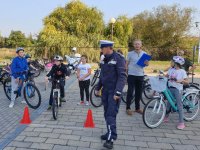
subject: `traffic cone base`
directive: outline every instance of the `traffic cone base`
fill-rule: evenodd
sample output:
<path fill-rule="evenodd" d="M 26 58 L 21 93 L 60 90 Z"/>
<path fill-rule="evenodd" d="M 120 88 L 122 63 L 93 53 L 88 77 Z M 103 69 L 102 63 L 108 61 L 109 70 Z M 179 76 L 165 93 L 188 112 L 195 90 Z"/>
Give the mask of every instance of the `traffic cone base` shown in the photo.
<path fill-rule="evenodd" d="M 29 114 L 29 110 L 27 106 L 26 106 L 24 110 L 24 114 L 22 120 L 21 119 L 20 124 L 30 124 L 31 122 Z"/>
<path fill-rule="evenodd" d="M 89 108 L 87 115 L 86 122 L 85 120 L 84 127 L 87 128 L 94 128 L 95 126 L 93 119 L 92 112 L 91 108 L 90 110 Z"/>

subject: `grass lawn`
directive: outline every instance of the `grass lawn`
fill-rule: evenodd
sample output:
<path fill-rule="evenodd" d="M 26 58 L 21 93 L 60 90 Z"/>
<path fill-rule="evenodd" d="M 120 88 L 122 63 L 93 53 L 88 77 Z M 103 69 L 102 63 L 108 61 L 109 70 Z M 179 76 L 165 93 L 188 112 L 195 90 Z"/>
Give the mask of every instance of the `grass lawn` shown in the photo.
<path fill-rule="evenodd" d="M 170 62 L 168 61 L 150 61 L 150 63 L 149 67 L 145 68 L 145 72 L 148 73 L 153 73 L 154 70 L 163 70 L 167 68 L 168 66 L 169 68 Z M 200 66 L 199 68 L 200 64 L 195 63 L 196 66 L 195 73 L 200 74 Z"/>

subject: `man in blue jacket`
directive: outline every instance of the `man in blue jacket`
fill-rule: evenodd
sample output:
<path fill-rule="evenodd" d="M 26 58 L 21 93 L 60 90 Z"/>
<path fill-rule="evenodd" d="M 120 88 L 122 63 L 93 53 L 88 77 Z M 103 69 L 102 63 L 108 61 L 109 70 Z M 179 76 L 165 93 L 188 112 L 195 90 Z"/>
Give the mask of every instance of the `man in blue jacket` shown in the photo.
<path fill-rule="evenodd" d="M 11 66 L 11 84 L 12 88 L 11 93 L 11 102 L 9 106 L 9 108 L 13 108 L 16 97 L 16 92 L 18 89 L 19 84 L 21 84 L 23 83 L 20 83 L 20 79 L 24 79 L 24 75 L 25 75 L 28 69 L 28 66 L 27 61 L 24 57 L 24 49 L 21 47 L 20 47 L 16 49 L 16 53 L 17 55 L 13 60 Z M 24 99 L 23 101 L 22 99 L 21 103 L 25 103 Z"/>
<path fill-rule="evenodd" d="M 100 95 L 100 89 L 103 88 L 102 91 L 102 100 L 104 108 L 104 115 L 107 126 L 107 132 L 106 134 L 101 136 L 101 139 L 106 141 L 103 146 L 109 149 L 113 149 L 113 141 L 117 139 L 116 121 L 116 117 L 118 112 L 120 101 L 120 99 L 126 80 L 125 59 L 122 55 L 118 53 L 113 50 L 113 42 L 109 41 L 101 40 L 100 43 L 103 54 L 105 57 L 101 62 L 101 73 L 99 82 L 95 91 L 97 95 Z"/>

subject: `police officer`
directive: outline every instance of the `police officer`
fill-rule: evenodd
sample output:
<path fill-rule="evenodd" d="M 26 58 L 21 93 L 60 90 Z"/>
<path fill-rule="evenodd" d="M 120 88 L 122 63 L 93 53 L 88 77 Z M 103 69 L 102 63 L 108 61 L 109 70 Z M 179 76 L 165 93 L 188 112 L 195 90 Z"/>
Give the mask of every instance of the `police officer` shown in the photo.
<path fill-rule="evenodd" d="M 105 57 L 103 61 L 101 61 L 101 73 L 98 85 L 95 92 L 98 96 L 100 93 L 100 89 L 103 88 L 102 91 L 102 100 L 104 108 L 104 115 L 107 126 L 107 132 L 106 134 L 101 136 L 101 139 L 106 141 L 103 146 L 109 149 L 113 149 L 113 141 L 117 139 L 116 121 L 116 117 L 118 112 L 120 101 L 120 97 L 126 81 L 125 62 L 125 60 L 123 56 L 113 50 L 113 42 L 104 40 L 100 40 L 100 46 L 103 53 Z"/>
<path fill-rule="evenodd" d="M 24 49 L 21 47 L 17 48 L 16 51 L 17 57 L 14 58 L 11 65 L 11 89 L 12 87 L 11 96 L 11 102 L 9 106 L 9 108 L 13 108 L 16 97 L 15 91 L 18 89 L 18 85 L 23 83 L 20 83 L 20 79 L 23 79 L 24 78 L 24 74 L 26 73 L 28 69 L 28 65 L 26 59 L 24 57 Z M 23 100 L 21 100 L 21 103 L 25 103 L 25 101 Z"/>

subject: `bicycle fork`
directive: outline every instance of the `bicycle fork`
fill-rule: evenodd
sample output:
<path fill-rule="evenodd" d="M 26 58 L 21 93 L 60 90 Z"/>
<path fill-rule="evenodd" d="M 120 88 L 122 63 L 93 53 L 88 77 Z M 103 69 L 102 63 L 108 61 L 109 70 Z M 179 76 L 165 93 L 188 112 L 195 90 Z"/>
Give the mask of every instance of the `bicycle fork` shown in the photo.
<path fill-rule="evenodd" d="M 154 106 L 153 111 L 154 112 L 156 112 L 158 114 L 160 112 L 161 106 L 163 102 L 163 97 L 162 95 L 158 104 L 158 102 L 157 100 Z M 159 106 L 158 107 L 158 105 L 159 105 Z M 156 111 L 156 109 L 157 109 L 157 110 Z"/>

